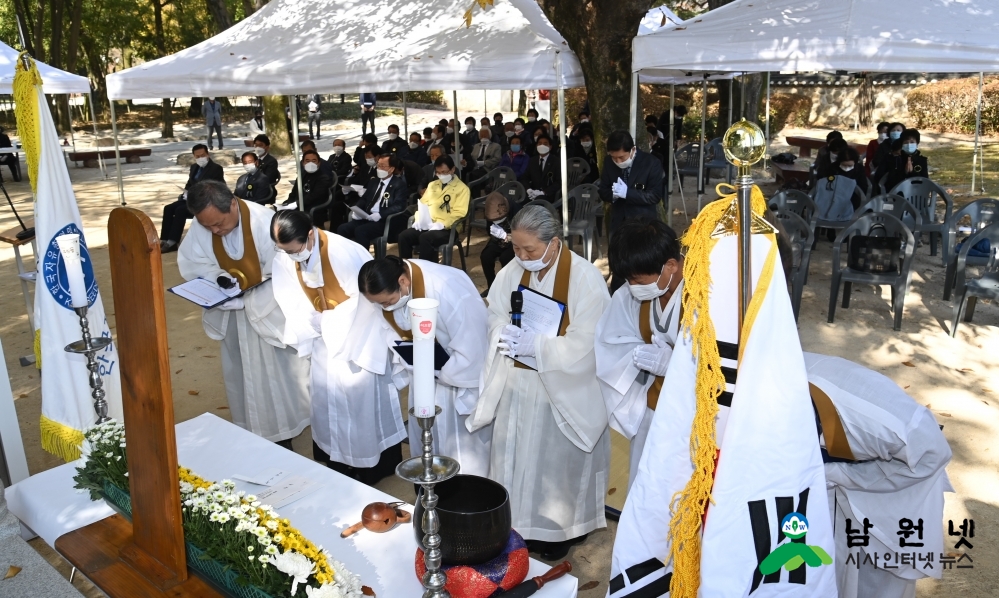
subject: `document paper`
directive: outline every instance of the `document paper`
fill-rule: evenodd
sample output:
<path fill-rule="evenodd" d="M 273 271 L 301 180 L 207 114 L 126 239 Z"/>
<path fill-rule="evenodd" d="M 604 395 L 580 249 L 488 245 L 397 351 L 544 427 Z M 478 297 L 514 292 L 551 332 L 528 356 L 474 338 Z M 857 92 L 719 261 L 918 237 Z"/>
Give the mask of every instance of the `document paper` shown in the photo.
<path fill-rule="evenodd" d="M 538 336 L 552 338 L 557 337 L 566 306 L 550 297 L 549 297 L 522 285 L 518 287 L 523 295 L 522 327 L 533 331 Z M 532 356 L 517 356 L 515 360 L 533 369 L 537 370 L 537 359 Z"/>

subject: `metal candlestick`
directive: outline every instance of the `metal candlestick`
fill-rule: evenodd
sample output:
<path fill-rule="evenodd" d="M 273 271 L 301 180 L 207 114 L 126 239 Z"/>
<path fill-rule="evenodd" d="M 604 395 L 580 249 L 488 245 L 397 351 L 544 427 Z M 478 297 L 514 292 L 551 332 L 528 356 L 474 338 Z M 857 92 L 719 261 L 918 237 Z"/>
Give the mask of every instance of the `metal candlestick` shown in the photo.
<path fill-rule="evenodd" d="M 457 461 L 449 457 L 433 455 L 433 437 L 432 428 L 436 418 L 443 410 L 438 406 L 433 417 L 425 418 L 416 417 L 413 409 L 409 410 L 410 416 L 415 417 L 422 432 L 421 438 L 423 449 L 421 456 L 411 458 L 399 464 L 396 469 L 397 476 L 411 483 L 420 485 L 423 489 L 422 505 L 424 509 L 422 524 L 425 534 L 423 538 L 423 546 L 426 571 L 422 578 L 424 589 L 423 598 L 450 598 L 450 594 L 444 589 L 447 579 L 446 575 L 441 569 L 442 554 L 440 549 L 441 541 L 439 533 L 440 522 L 436 509 L 438 498 L 434 490 L 436 484 L 454 477 L 459 472 L 459 465 Z"/>
<path fill-rule="evenodd" d="M 108 406 L 105 397 L 102 379 L 99 373 L 99 365 L 95 358 L 96 353 L 103 350 L 112 342 L 111 338 L 104 337 L 92 338 L 89 329 L 89 324 L 87 315 L 89 309 L 85 306 L 73 309 L 79 317 L 83 338 L 66 346 L 64 350 L 67 352 L 86 355 L 87 361 L 87 367 L 90 373 L 89 380 L 97 419 L 96 424 L 103 424 L 111 419 L 107 416 Z"/>

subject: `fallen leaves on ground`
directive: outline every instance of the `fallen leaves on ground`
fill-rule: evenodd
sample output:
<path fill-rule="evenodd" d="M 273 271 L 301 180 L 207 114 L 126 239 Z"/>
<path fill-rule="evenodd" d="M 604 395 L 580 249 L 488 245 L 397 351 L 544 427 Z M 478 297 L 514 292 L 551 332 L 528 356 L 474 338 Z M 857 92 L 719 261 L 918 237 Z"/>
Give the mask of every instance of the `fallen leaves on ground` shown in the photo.
<path fill-rule="evenodd" d="M 28 393 L 23 393 L 19 394 L 18 398 L 25 398 L 29 396 Z"/>
<path fill-rule="evenodd" d="M 945 412 L 939 412 L 938 415 L 945 417 L 951 417 L 953 416 L 949 413 Z"/>
<path fill-rule="evenodd" d="M 585 591 L 590 590 L 596 588 L 599 584 L 599 582 L 595 580 L 591 580 L 578 588 L 579 591 Z"/>
<path fill-rule="evenodd" d="M 613 487 L 608 490 L 608 495 L 613 495 L 617 491 L 616 487 Z"/>
<path fill-rule="evenodd" d="M 18 574 L 22 569 L 19 567 L 11 565 L 6 573 L 4 577 L 5 580 L 12 578 Z"/>
<path fill-rule="evenodd" d="M 200 394 L 200 391 L 196 390 L 189 390 L 188 393 L 190 395 L 195 396 Z"/>
<path fill-rule="evenodd" d="M 178 374 L 182 372 L 183 370 L 184 369 L 179 369 L 175 371 L 175 374 Z"/>
<path fill-rule="evenodd" d="M 218 410 L 227 410 L 230 408 L 227 406 L 221 406 L 216 408 Z"/>
<path fill-rule="evenodd" d="M 914 363 L 907 361 L 905 361 L 901 364 L 907 367 L 916 367 Z"/>

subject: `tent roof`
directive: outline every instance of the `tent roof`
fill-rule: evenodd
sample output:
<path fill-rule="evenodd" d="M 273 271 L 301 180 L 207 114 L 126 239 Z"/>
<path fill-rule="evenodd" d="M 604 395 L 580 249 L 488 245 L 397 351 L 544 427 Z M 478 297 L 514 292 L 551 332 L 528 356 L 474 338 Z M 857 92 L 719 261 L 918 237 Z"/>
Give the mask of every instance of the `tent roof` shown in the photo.
<path fill-rule="evenodd" d="M 547 20 L 534 0 L 496 0 L 495 5 L 474 13 L 471 26 L 466 28 L 462 18 L 470 3 L 465 0 L 273 0 L 259 11 L 224 32 L 185 50 L 108 76 L 108 96 L 113 99 L 195 96 L 276 95 L 320 93 L 412 91 L 450 89 L 542 89 L 558 87 L 554 71 L 557 50 L 561 52 L 564 87 L 576 87 L 585 84 L 578 60 Z"/>
<path fill-rule="evenodd" d="M 909 0 L 891 5 L 882 0 L 738 0 L 683 23 L 680 28 L 665 28 L 648 35 L 640 35 L 634 39 L 634 68 L 755 72 L 770 71 L 965 72 L 999 72 L 999 6 L 992 0 Z"/>
<path fill-rule="evenodd" d="M 89 79 L 57 69 L 39 61 L 34 61 L 43 81 L 43 94 L 89 93 L 91 88 Z M 0 94 L 11 94 L 15 73 L 16 60 L 20 52 L 0 41 Z"/>
<path fill-rule="evenodd" d="M 695 73 L 678 69 L 645 69 L 640 72 L 640 82 L 650 84 L 674 84 L 679 85 L 695 83 L 700 83 L 703 79 L 703 73 Z M 685 22 L 665 6 L 660 6 L 650 10 L 641 21 L 638 32 L 639 36 L 648 35 L 660 31 L 677 27 Z M 735 73 L 708 75 L 709 80 L 728 79 L 734 77 Z"/>

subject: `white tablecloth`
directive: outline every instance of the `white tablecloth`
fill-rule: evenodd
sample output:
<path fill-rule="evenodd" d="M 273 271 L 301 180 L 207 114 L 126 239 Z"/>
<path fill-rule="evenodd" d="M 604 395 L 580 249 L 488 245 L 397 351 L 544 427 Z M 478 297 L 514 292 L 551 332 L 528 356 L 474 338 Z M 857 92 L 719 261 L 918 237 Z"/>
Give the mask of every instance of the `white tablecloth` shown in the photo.
<path fill-rule="evenodd" d="M 361 532 L 347 539 L 338 537 L 341 530 L 358 521 L 364 505 L 376 501 L 389 502 L 396 499 L 376 489 L 359 483 L 248 432 L 209 413 L 176 425 L 179 463 L 207 479 L 217 481 L 238 474 L 250 476 L 272 466 L 317 481 L 321 489 L 277 511 L 315 543 L 324 547 L 382 598 L 420 597 L 422 589 L 414 570 L 417 543 L 411 525 L 405 525 L 385 534 Z M 87 494 L 78 494 L 72 488 L 77 463 L 70 463 L 33 476 L 6 489 L 9 510 L 53 547 L 59 536 L 111 515 L 112 511 L 102 502 L 91 502 Z M 546 586 L 535 595 L 540 598 L 573 597 L 577 596 L 577 580 L 570 575 Z M 540 575 L 548 569 L 547 565 L 531 559 L 529 577 Z M 263 487 L 237 481 L 239 489 L 259 493 Z"/>

